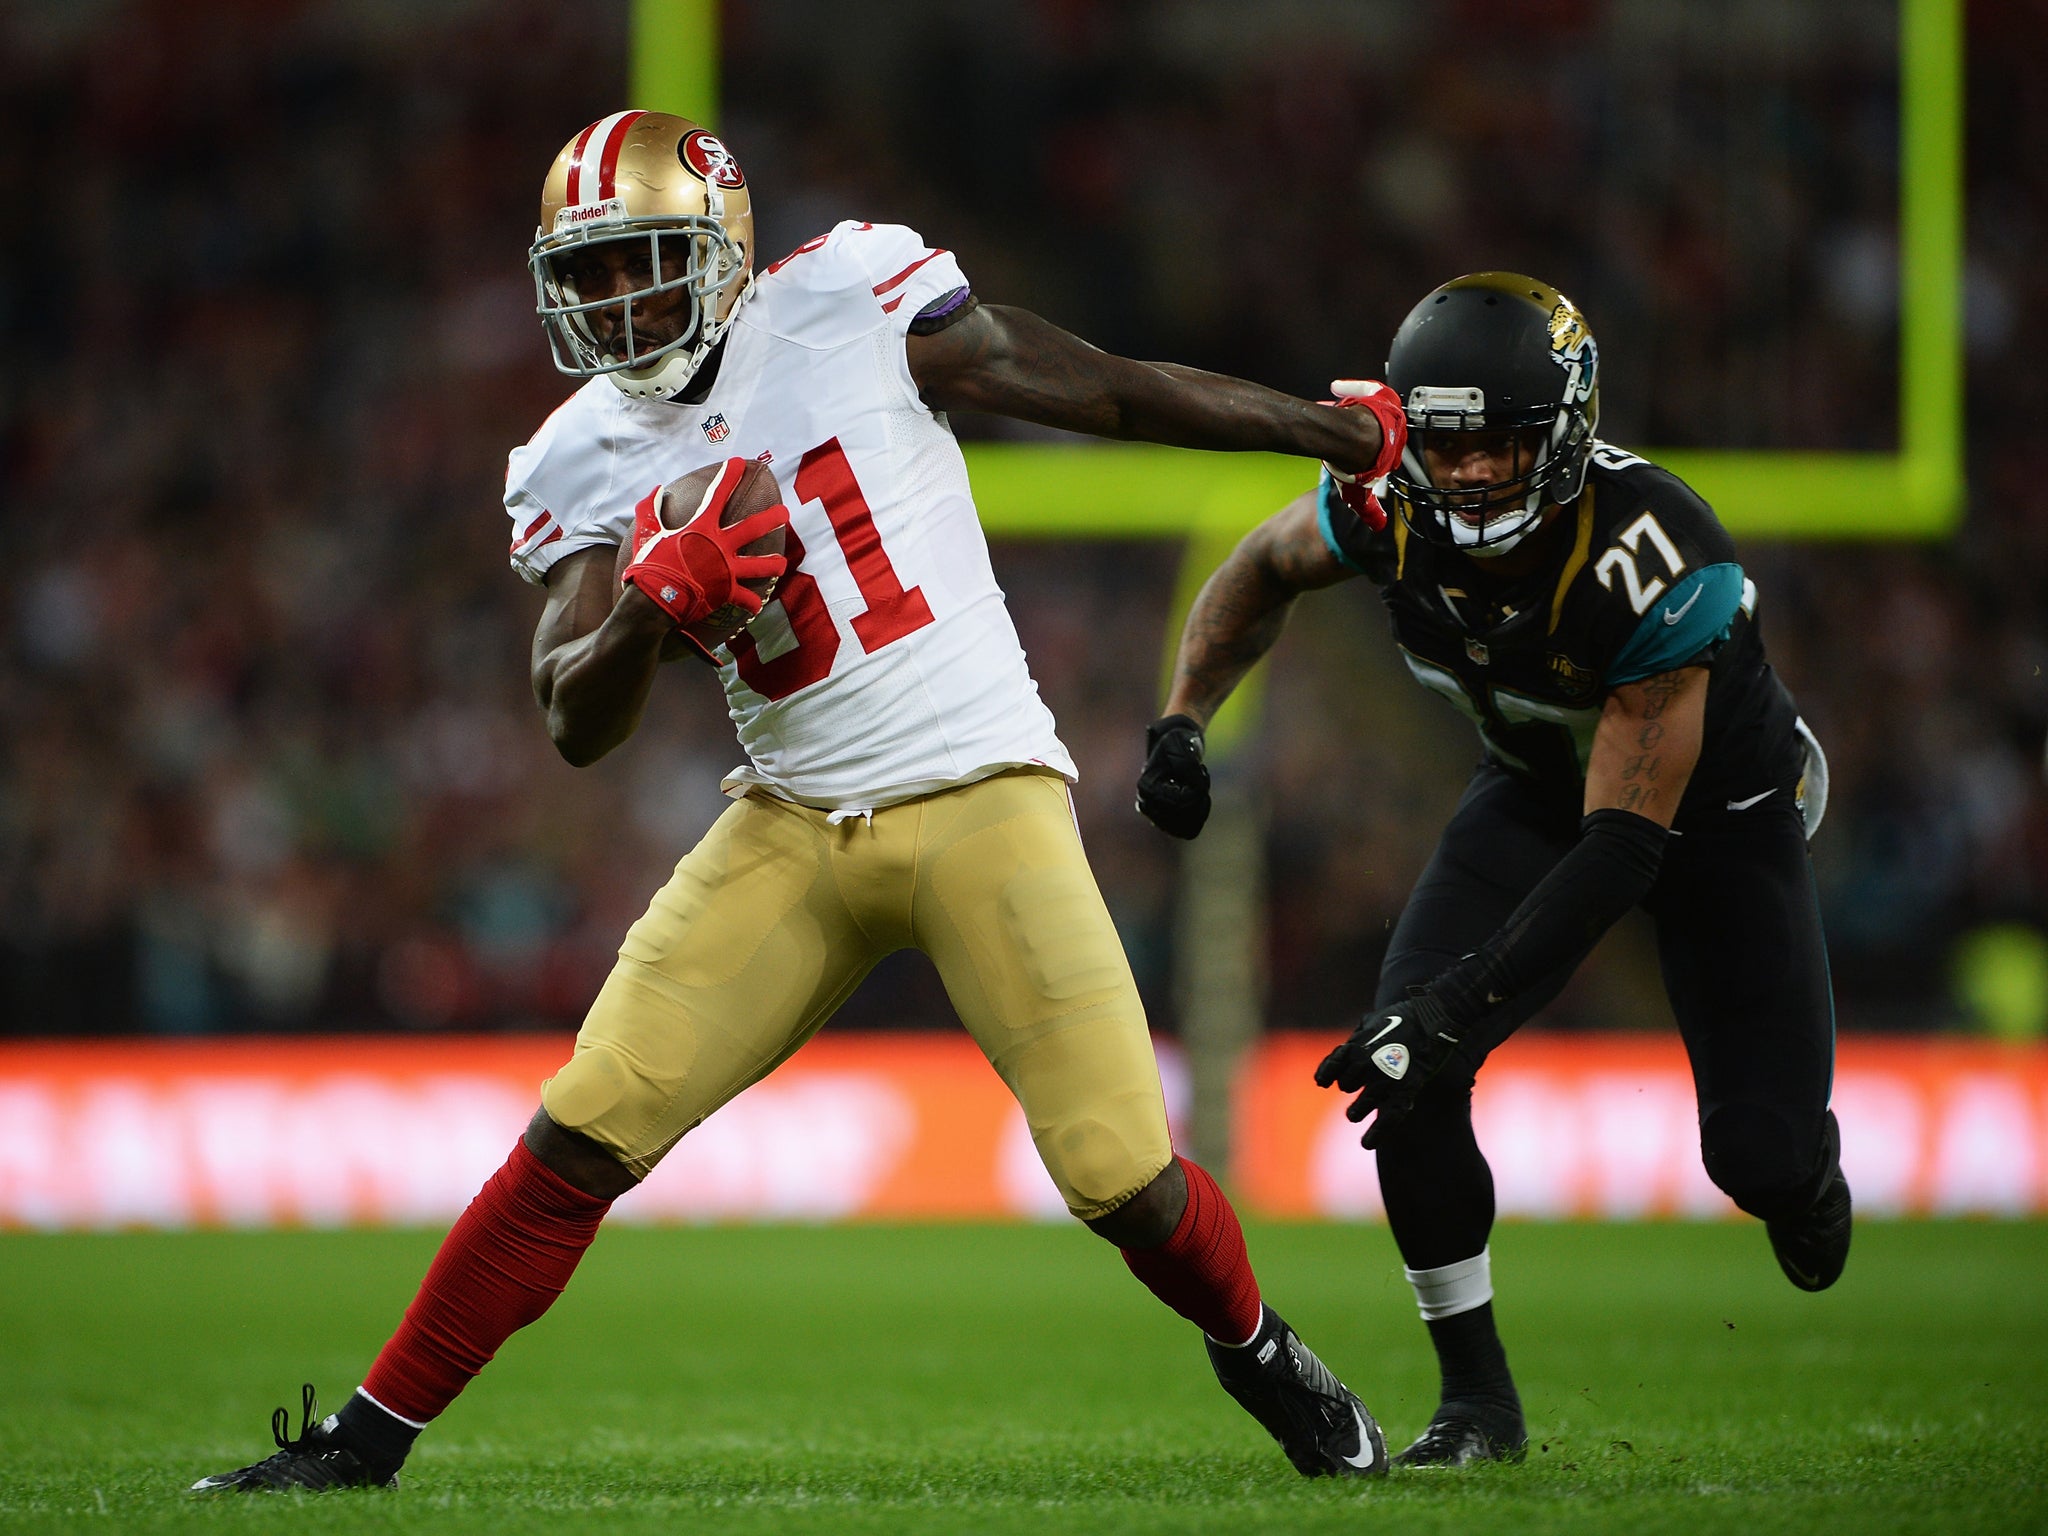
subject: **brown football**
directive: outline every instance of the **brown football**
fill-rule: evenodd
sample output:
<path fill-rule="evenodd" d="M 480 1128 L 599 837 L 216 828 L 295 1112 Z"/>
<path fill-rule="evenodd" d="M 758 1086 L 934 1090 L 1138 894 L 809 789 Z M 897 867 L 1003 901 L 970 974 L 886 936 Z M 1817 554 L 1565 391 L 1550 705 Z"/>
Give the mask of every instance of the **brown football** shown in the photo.
<path fill-rule="evenodd" d="M 781 491 L 771 471 L 762 463 L 750 461 L 721 515 L 721 526 L 728 527 L 782 502 Z M 722 461 L 704 466 L 667 484 L 656 507 L 664 527 L 680 527 L 691 519 L 722 467 Z M 685 629 L 707 649 L 714 649 L 737 633 L 749 618 L 739 604 L 729 604 Z M 779 527 L 745 545 L 740 553 L 751 556 L 785 553 L 785 530 Z M 635 551 L 630 543 L 619 547 L 614 578 L 621 581 Z M 691 648 L 678 635 L 664 644 L 663 660 L 691 653 Z M 747 581 L 745 585 L 767 602 L 777 585 L 773 579 Z"/>

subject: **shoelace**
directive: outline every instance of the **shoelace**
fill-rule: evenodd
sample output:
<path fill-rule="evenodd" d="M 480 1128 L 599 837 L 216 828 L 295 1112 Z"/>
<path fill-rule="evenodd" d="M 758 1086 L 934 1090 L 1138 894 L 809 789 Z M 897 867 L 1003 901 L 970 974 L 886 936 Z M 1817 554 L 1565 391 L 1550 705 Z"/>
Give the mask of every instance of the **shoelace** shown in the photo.
<path fill-rule="evenodd" d="M 307 1444 L 317 1421 L 317 1400 L 314 1386 L 309 1382 L 302 1384 L 302 1422 L 299 1436 L 295 1439 L 287 1439 L 285 1432 L 290 1422 L 288 1408 L 281 1406 L 273 1411 L 272 1428 L 274 1441 L 280 1450 L 289 1453 L 311 1452 L 314 1448 Z"/>

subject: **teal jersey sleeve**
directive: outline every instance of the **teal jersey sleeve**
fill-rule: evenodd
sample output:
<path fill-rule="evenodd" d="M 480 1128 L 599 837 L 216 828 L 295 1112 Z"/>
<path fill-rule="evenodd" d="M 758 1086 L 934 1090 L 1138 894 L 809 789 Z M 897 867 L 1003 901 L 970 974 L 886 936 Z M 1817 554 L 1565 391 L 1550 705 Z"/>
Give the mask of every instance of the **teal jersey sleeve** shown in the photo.
<path fill-rule="evenodd" d="M 1739 564 L 1730 562 L 1705 566 L 1685 576 L 1654 602 L 1608 669 L 1603 686 L 1615 687 L 1680 667 L 1726 637 L 1741 605 L 1745 576 Z"/>
<path fill-rule="evenodd" d="M 1318 529 L 1326 546 L 1337 560 L 1349 570 L 1365 575 L 1365 568 L 1346 551 L 1338 535 L 1335 519 L 1343 519 L 1349 527 L 1358 523 L 1357 515 L 1344 505 L 1327 470 L 1321 474 L 1318 490 Z"/>

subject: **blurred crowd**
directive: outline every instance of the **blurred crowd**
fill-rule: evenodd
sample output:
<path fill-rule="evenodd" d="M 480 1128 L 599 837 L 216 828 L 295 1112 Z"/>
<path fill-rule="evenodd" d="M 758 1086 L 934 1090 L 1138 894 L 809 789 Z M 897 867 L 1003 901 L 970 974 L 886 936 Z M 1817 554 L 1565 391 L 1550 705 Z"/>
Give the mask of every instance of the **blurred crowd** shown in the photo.
<path fill-rule="evenodd" d="M 738 756 L 716 687 L 686 663 L 664 677 L 639 738 L 591 770 L 561 764 L 535 716 L 524 665 L 540 598 L 506 568 L 502 462 L 571 387 L 549 368 L 523 260 L 543 172 L 564 139 L 623 100 L 629 42 L 625 1 L 27 0 L 0 13 L 0 192 L 22 213 L 0 269 L 0 1034 L 562 1027 L 577 1021 L 627 923 L 721 805 L 715 782 Z M 849 216 L 907 222 L 955 251 L 985 297 L 1029 306 L 1111 349 L 1224 369 L 1313 396 L 1332 375 L 1373 371 L 1400 315 L 1436 282 L 1482 266 L 1533 271 L 1578 299 L 1603 343 L 1603 436 L 1625 445 L 1887 450 L 1897 446 L 1897 31 L 1892 0 L 1380 0 L 1251 8 L 1215 0 L 994 0 L 982 5 L 730 0 L 720 125 L 751 176 L 767 257 Z M 2038 937 L 2047 921 L 2048 481 L 2032 462 L 2042 411 L 2044 194 L 2043 25 L 2020 0 L 1975 0 L 1970 13 L 1969 518 L 1939 545 L 1744 543 L 1772 656 L 1831 753 L 1834 798 L 1816 853 L 1845 1028 L 1966 1025 L 1950 968 L 1961 940 L 1995 926 Z M 1303 604 L 1274 662 L 1258 742 L 1240 765 L 1268 821 L 1270 1023 L 1339 1028 L 1367 998 L 1386 930 L 1476 754 L 1468 726 L 1400 674 L 1373 594 L 1361 582 Z M 1168 544 L 999 545 L 995 558 L 1036 673 L 1080 765 L 1082 828 L 1158 1021 L 1169 1028 L 1177 850 L 1129 810 L 1179 552 Z M 1657 1024 L 1648 946 L 1625 926 L 1549 1017 L 1579 1027 Z M 848 1007 L 858 1025 L 923 1027 L 951 1018 L 928 966 L 897 958 Z"/>

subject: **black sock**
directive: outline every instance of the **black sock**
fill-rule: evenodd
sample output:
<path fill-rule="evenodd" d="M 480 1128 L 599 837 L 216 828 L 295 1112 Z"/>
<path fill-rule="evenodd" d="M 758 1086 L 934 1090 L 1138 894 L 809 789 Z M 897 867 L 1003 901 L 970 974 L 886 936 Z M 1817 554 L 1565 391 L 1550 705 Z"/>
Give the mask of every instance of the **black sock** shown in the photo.
<path fill-rule="evenodd" d="M 390 1413 L 358 1390 L 352 1394 L 336 1415 L 341 1436 L 353 1448 L 375 1462 L 396 1466 L 404 1461 L 420 1431 L 407 1422 Z"/>
<path fill-rule="evenodd" d="M 1495 1325 L 1491 1301 L 1466 1311 L 1426 1323 L 1439 1360 L 1442 1383 L 1442 1405 L 1467 1410 L 1483 1419 L 1483 1427 L 1522 1427 L 1521 1405 Z"/>

